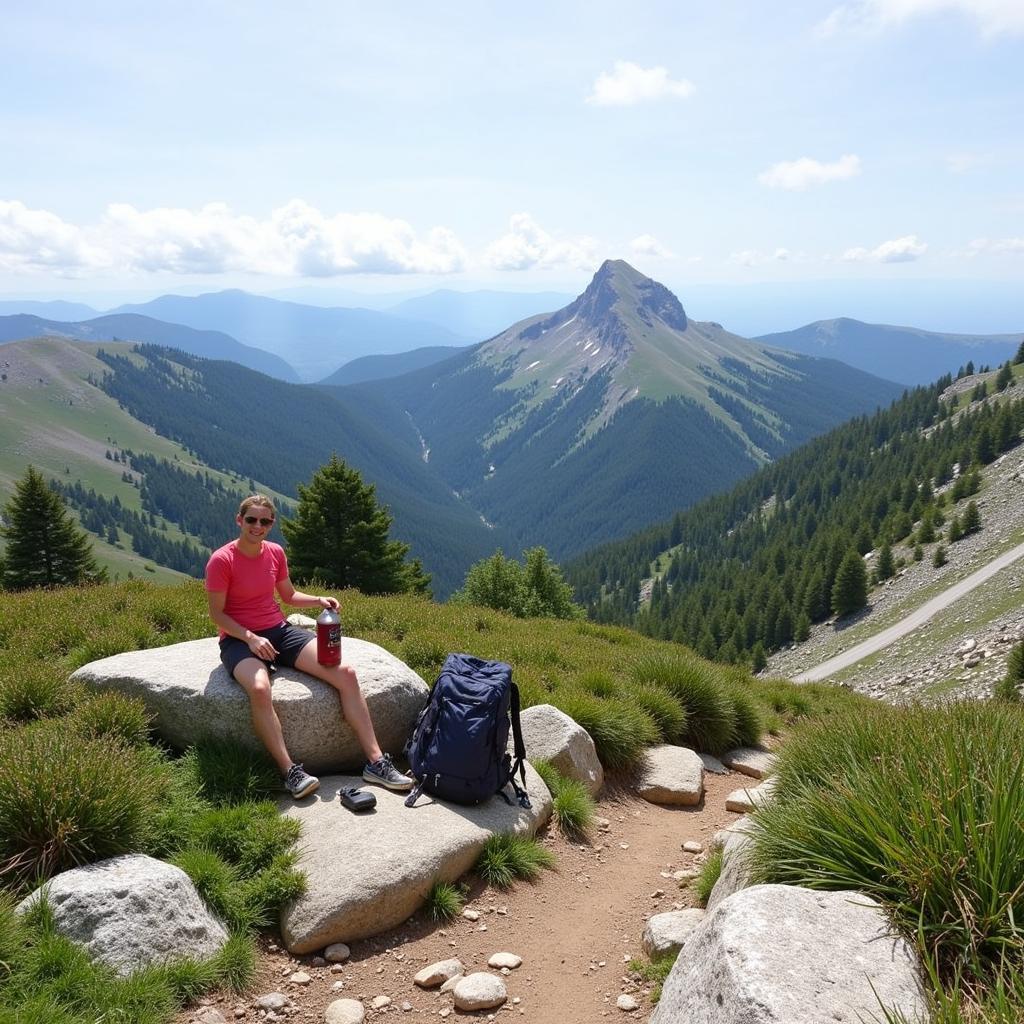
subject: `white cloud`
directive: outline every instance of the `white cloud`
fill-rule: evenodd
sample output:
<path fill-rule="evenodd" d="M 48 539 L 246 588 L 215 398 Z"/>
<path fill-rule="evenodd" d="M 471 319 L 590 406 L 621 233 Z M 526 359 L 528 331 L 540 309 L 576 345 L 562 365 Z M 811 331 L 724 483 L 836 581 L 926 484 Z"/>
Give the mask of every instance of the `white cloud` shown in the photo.
<path fill-rule="evenodd" d="M 290 276 L 321 277 L 355 273 L 449 273 L 462 269 L 468 260 L 463 246 L 449 229 L 435 228 L 421 239 L 406 221 L 367 213 L 325 214 L 301 200 L 292 200 L 263 220 L 234 213 L 225 203 L 210 203 L 197 210 L 165 207 L 143 210 L 121 203 L 111 204 L 99 224 L 74 226 L 46 210 L 31 210 L 18 202 L 0 202 L 0 268 L 26 272 L 44 270 L 69 275 L 100 270 L 186 274 L 213 274 L 236 272 Z"/>
<path fill-rule="evenodd" d="M 649 234 L 644 234 L 630 241 L 630 248 L 635 255 L 666 259 L 674 258 L 674 254 L 654 237 Z"/>
<path fill-rule="evenodd" d="M 1019 254 L 1024 254 L 1024 238 L 1013 237 L 1002 239 L 991 239 L 983 238 L 974 240 L 969 244 L 970 255 L 973 256 L 985 252 Z"/>
<path fill-rule="evenodd" d="M 484 263 L 496 270 L 523 270 L 539 267 L 563 266 L 584 270 L 593 270 L 598 263 L 597 244 L 594 239 L 585 236 L 571 241 L 555 239 L 536 223 L 528 213 L 516 213 L 510 219 L 509 232 L 491 243 L 485 250 Z"/>
<path fill-rule="evenodd" d="M 848 179 L 859 175 L 861 170 L 860 157 L 847 153 L 832 163 L 825 163 L 806 157 L 791 161 L 777 163 L 758 176 L 758 181 L 768 187 L 798 191 L 833 181 Z"/>
<path fill-rule="evenodd" d="M 586 102 L 601 106 L 624 106 L 667 98 L 684 99 L 692 95 L 695 90 L 693 83 L 685 79 L 672 79 L 666 68 L 659 66 L 644 68 L 629 61 L 615 61 L 613 72 L 603 72 L 598 75 Z"/>
<path fill-rule="evenodd" d="M 914 18 L 948 12 L 960 13 L 974 20 L 984 35 L 1024 32 L 1024 4 L 1019 0 L 854 0 L 836 7 L 817 27 L 819 34 L 827 36 L 848 30 L 879 30 L 902 24 Z"/>
<path fill-rule="evenodd" d="M 885 263 L 908 262 L 914 261 L 924 254 L 928 247 L 926 243 L 920 241 L 915 234 L 886 241 L 871 250 L 859 247 L 846 250 L 843 255 L 843 259 L 850 262 L 874 262 Z"/>
<path fill-rule="evenodd" d="M 790 250 L 780 247 L 775 250 L 773 255 L 773 259 L 783 262 L 789 260 L 791 256 Z"/>

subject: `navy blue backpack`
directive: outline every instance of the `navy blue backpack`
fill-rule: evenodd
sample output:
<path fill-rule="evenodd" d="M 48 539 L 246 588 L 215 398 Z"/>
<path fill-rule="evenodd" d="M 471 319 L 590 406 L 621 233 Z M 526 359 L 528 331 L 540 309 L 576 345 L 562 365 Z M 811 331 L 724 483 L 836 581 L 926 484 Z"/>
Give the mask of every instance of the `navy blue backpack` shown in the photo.
<path fill-rule="evenodd" d="M 476 805 L 498 792 L 508 803 L 512 803 L 504 789 L 510 783 L 521 807 L 531 806 L 525 788 L 525 749 L 521 732 L 519 694 L 508 663 L 486 661 L 466 654 L 449 654 L 404 750 L 417 784 L 404 803 L 411 808 L 423 791 L 445 800 Z M 507 751 L 510 720 L 514 743 L 514 761 Z M 523 789 L 515 781 L 517 771 L 523 782 Z"/>

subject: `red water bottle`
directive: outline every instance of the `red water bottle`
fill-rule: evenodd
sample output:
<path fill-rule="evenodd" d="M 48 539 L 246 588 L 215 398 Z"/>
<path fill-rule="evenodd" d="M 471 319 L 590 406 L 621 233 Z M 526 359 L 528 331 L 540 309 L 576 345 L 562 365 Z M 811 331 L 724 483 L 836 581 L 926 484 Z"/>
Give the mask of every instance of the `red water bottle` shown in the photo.
<path fill-rule="evenodd" d="M 326 666 L 339 666 L 341 661 L 341 630 L 340 617 L 337 611 L 331 608 L 325 608 L 317 618 L 317 659 L 320 664 Z"/>

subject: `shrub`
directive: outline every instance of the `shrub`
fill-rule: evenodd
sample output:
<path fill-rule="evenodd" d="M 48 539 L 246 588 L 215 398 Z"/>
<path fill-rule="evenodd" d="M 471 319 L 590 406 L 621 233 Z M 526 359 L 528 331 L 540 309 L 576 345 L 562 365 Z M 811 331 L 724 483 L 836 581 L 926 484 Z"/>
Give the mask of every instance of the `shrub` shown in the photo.
<path fill-rule="evenodd" d="M 561 832 L 569 838 L 584 837 L 593 822 L 595 811 L 594 802 L 584 784 L 579 781 L 562 776 L 550 762 L 539 760 L 532 764 L 545 783 L 553 798 L 553 816 Z"/>
<path fill-rule="evenodd" d="M 801 728 L 780 753 L 778 797 L 754 816 L 756 865 L 758 880 L 784 882 L 822 889 L 857 889 L 883 902 L 898 925 L 918 940 L 946 978 L 982 979 L 1023 954 L 1024 945 L 1018 924 L 1024 914 L 1024 829 L 1024 764 L 1018 755 L 1024 740 L 1024 710 L 1014 705 L 957 703 L 937 708 L 868 708 Z"/>
<path fill-rule="evenodd" d="M 453 919 L 461 912 L 464 902 L 462 891 L 456 886 L 448 882 L 437 880 L 432 883 L 426 898 L 426 905 L 433 920 L 442 922 Z"/>
<path fill-rule="evenodd" d="M 39 876 L 46 878 L 66 869 L 142 848 L 153 833 L 155 808 L 160 792 L 160 775 L 151 760 L 116 742 L 84 739 L 69 730 L 45 723 L 0 734 L 0 763 L 5 767 L 0 776 L 0 876 L 19 887 Z"/>
<path fill-rule="evenodd" d="M 509 613 L 517 617 L 550 617 L 566 619 L 574 619 L 583 617 L 583 609 L 572 601 L 572 588 L 564 581 L 560 567 L 552 561 L 544 547 L 536 547 L 523 552 L 523 565 L 497 551 L 490 557 L 474 564 L 468 571 L 462 589 L 452 596 L 454 601 L 488 607 Z"/>
<path fill-rule="evenodd" d="M 147 743 L 151 722 L 151 717 L 140 700 L 130 698 L 118 693 L 108 692 L 89 697 L 76 709 L 70 723 L 73 728 L 86 738 L 120 743 L 128 747 L 140 747 Z"/>
<path fill-rule="evenodd" d="M 605 767 L 613 770 L 626 768 L 638 764 L 645 749 L 659 741 L 659 731 L 652 717 L 626 698 L 602 699 L 578 691 L 559 692 L 552 698 L 556 706 L 580 725 L 591 735 L 599 758 Z"/>
<path fill-rule="evenodd" d="M 47 662 L 32 660 L 26 657 L 12 657 L 9 662 L 17 664 L 5 672 L 5 676 L 0 682 L 0 719 L 23 723 L 39 719 L 64 715 L 73 709 L 80 697 L 80 690 L 66 681 L 66 673 Z"/>
<path fill-rule="evenodd" d="M 636 705 L 649 715 L 656 725 L 662 741 L 671 744 L 679 744 L 687 731 L 688 718 L 686 709 L 674 695 L 653 684 L 631 686 L 626 692 L 626 697 L 635 701 Z"/>
<path fill-rule="evenodd" d="M 1024 640 L 1013 647 L 1008 659 L 1007 671 L 1004 677 L 996 683 L 995 696 L 1002 700 L 1013 702 L 1021 702 L 1022 698 L 1021 688 L 1024 684 Z"/>
<path fill-rule="evenodd" d="M 736 683 L 727 688 L 727 695 L 732 704 L 732 733 L 731 746 L 754 746 L 758 744 L 765 730 L 765 716 L 760 704 L 747 687 Z"/>
<path fill-rule="evenodd" d="M 706 906 L 712 891 L 721 873 L 723 862 L 723 852 L 720 847 L 711 852 L 700 868 L 700 873 L 693 883 L 695 896 L 701 906 Z"/>
<path fill-rule="evenodd" d="M 517 879 L 534 880 L 543 868 L 554 867 L 554 855 L 534 839 L 508 834 L 496 834 L 489 838 L 476 863 L 476 871 L 485 882 L 500 888 L 509 888 Z"/>

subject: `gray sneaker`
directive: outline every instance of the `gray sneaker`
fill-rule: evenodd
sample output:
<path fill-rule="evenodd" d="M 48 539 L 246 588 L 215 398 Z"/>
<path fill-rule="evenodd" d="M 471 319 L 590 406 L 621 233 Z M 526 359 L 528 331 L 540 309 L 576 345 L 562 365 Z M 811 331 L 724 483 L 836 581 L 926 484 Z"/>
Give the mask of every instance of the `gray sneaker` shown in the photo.
<path fill-rule="evenodd" d="M 395 791 L 407 791 L 413 788 L 414 781 L 411 777 L 400 772 L 394 767 L 391 756 L 385 752 L 377 761 L 367 762 L 362 771 L 362 776 L 365 781 L 376 783 Z"/>
<path fill-rule="evenodd" d="M 318 788 L 320 783 L 318 778 L 307 773 L 301 764 L 292 764 L 287 774 L 285 781 L 286 788 L 295 799 L 301 799 L 311 794 Z"/>

